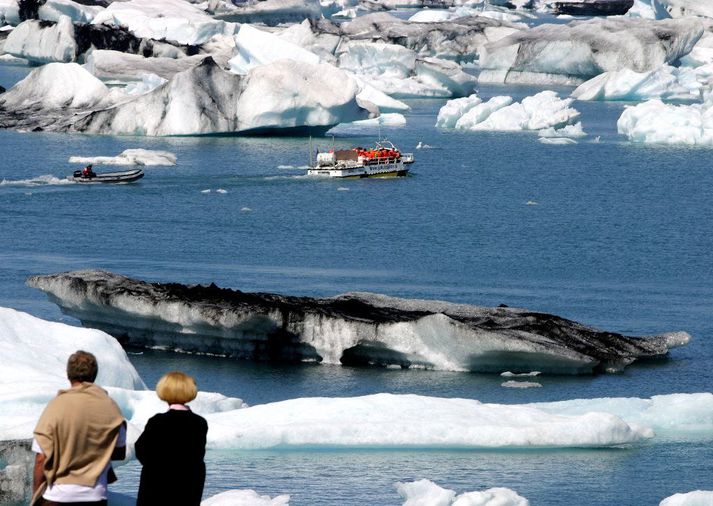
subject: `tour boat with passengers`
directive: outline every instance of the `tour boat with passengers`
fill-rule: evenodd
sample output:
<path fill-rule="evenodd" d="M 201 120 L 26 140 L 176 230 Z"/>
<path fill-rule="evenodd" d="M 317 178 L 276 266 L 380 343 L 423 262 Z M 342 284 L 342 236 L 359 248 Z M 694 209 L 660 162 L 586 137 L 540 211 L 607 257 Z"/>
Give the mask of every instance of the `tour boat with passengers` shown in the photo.
<path fill-rule="evenodd" d="M 399 150 L 389 140 L 381 140 L 372 148 L 357 147 L 352 149 L 338 150 L 333 149 L 328 152 L 318 152 L 316 158 L 316 164 L 311 163 L 306 174 L 310 175 L 352 179 L 363 178 L 382 178 L 406 176 L 409 170 L 407 166 L 415 161 L 412 153 L 403 153 Z"/>

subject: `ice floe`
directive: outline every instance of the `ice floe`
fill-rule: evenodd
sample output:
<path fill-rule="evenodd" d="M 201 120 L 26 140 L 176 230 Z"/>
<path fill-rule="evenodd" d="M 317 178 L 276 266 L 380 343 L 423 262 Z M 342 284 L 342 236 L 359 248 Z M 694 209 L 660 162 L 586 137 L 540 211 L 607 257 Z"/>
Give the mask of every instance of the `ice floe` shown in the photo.
<path fill-rule="evenodd" d="M 620 370 L 640 357 L 665 355 L 669 348 L 687 343 L 690 336 L 684 332 L 641 338 L 599 331 L 553 315 L 512 308 L 490 308 L 436 301 L 401 299 L 374 294 L 355 293 L 322 299 L 265 294 L 249 294 L 216 287 L 151 284 L 104 271 L 88 270 L 28 278 L 28 285 L 41 289 L 65 312 L 94 326 L 122 334 L 127 343 L 143 346 L 165 346 L 190 351 L 215 353 L 254 358 L 263 356 L 295 361 L 319 361 L 332 364 L 371 364 L 467 371 L 538 371 L 576 374 L 602 370 Z M 284 339 L 267 338 L 279 330 Z"/>
<path fill-rule="evenodd" d="M 492 488 L 481 491 L 467 492 L 458 495 L 454 490 L 444 489 L 426 478 L 411 482 L 400 482 L 395 484 L 396 490 L 404 500 L 403 506 L 529 506 L 529 501 L 510 489 L 499 487 Z"/>
<path fill-rule="evenodd" d="M 656 98 L 664 100 L 701 100 L 709 93 L 713 83 L 713 64 L 708 64 L 694 68 L 683 67 L 677 68 L 665 65 L 654 70 L 643 72 L 638 72 L 628 69 L 603 73 L 582 84 L 572 92 L 572 97 L 581 100 L 612 100 L 641 101 Z"/>
<path fill-rule="evenodd" d="M 59 21 L 61 16 L 67 16 L 75 23 L 91 23 L 96 15 L 105 8 L 100 5 L 83 4 L 69 0 L 47 0 L 38 7 L 38 19 L 48 21 Z"/>
<path fill-rule="evenodd" d="M 658 21 L 630 18 L 609 18 L 572 22 L 566 25 L 545 24 L 509 36 L 484 46 L 480 62 L 482 70 L 479 76 L 480 82 L 528 82 L 542 84 L 578 84 L 604 72 L 628 68 L 638 72 L 645 72 L 673 62 L 690 52 L 703 34 L 703 24 L 696 19 L 664 20 Z"/>
<path fill-rule="evenodd" d="M 637 105 L 627 107 L 617 121 L 618 132 L 626 136 L 633 142 L 706 146 L 713 146 L 713 104 L 709 101 L 703 104 L 681 105 L 674 105 L 666 104 L 656 98 Z"/>
<path fill-rule="evenodd" d="M 710 506 L 713 502 L 713 491 L 708 491 L 698 490 L 686 493 L 678 493 L 666 498 L 660 502 L 659 506 Z"/>
<path fill-rule="evenodd" d="M 436 126 L 468 130 L 492 130 L 509 131 L 553 129 L 561 129 L 574 123 L 579 118 L 579 112 L 569 106 L 574 102 L 572 98 L 560 99 L 556 92 L 547 90 L 526 98 L 519 102 L 514 102 L 510 96 L 496 96 L 485 102 L 475 95 L 461 99 L 450 101 L 439 110 Z"/>
<path fill-rule="evenodd" d="M 97 156 L 91 157 L 73 156 L 68 159 L 69 163 L 75 163 L 103 165 L 130 165 L 153 166 L 169 166 L 176 165 L 177 158 L 175 154 L 167 151 L 153 150 L 149 150 L 138 148 L 134 148 L 125 150 L 117 156 Z"/>
<path fill-rule="evenodd" d="M 501 386 L 507 388 L 525 389 L 530 388 L 538 388 L 543 386 L 539 382 L 516 381 L 507 381 L 502 383 Z"/>

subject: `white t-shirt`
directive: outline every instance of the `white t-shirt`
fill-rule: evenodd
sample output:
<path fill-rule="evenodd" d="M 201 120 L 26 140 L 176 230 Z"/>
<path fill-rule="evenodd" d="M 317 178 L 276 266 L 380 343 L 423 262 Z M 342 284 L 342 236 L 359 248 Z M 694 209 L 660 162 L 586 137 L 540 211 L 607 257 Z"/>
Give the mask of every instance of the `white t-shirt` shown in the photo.
<path fill-rule="evenodd" d="M 110 463 L 108 463 L 97 480 L 96 484 L 92 487 L 74 484 L 56 484 L 50 487 L 44 492 L 43 497 L 49 501 L 60 502 L 93 502 L 107 499 L 108 475 Z M 123 424 L 120 429 L 116 445 L 116 448 L 121 448 L 126 446 L 126 429 Z M 36 439 L 33 438 L 32 449 L 35 453 L 44 454 Z"/>

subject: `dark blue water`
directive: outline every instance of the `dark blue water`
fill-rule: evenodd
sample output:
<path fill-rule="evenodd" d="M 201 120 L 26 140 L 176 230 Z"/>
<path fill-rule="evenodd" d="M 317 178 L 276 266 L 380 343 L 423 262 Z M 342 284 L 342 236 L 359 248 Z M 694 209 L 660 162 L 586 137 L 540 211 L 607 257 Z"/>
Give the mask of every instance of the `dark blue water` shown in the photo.
<path fill-rule="evenodd" d="M 427 371 L 382 370 L 305 365 L 289 367 L 148 351 L 130 358 L 149 385 L 168 369 L 179 368 L 197 376 L 201 389 L 238 397 L 251 404 L 312 395 L 351 396 L 379 392 L 403 392 L 507 403 L 614 396 L 646 397 L 666 393 L 712 391 L 713 225 L 711 149 L 632 146 L 615 132 L 623 104 L 576 104 L 588 136 L 573 146 L 544 145 L 532 134 L 451 132 L 434 128 L 436 113 L 445 100 L 413 101 L 407 127 L 380 130 L 405 151 L 412 150 L 420 140 L 437 149 L 418 150 L 412 176 L 396 180 L 335 181 L 306 178 L 298 168 L 308 161 L 308 140 L 291 138 L 197 138 L 144 139 L 0 131 L 0 303 L 48 319 L 74 323 L 23 282 L 28 275 L 91 267 L 106 269 L 152 281 L 215 282 L 222 287 L 306 295 L 330 295 L 355 290 L 487 305 L 505 304 L 554 313 L 610 330 L 639 335 L 682 329 L 694 336 L 689 346 L 674 350 L 667 361 L 631 366 L 623 374 L 580 377 L 541 377 L 542 389 L 517 390 L 502 388 L 499 376 Z M 209 452 L 207 496 L 228 488 L 252 488 L 271 495 L 290 493 L 296 505 L 401 504 L 392 484 L 425 477 L 460 493 L 495 486 L 509 486 L 536 504 L 653 505 L 672 493 L 712 487 L 709 441 L 682 444 L 652 443 L 633 448 L 592 451 L 446 452 Z M 46 174 L 61 179 L 79 167 L 68 163 L 69 156 L 113 155 L 134 147 L 173 151 L 178 157 L 177 167 L 146 167 L 146 177 L 136 185 L 91 187 L 68 184 L 38 184 Z M 369 145 L 378 131 L 338 129 L 334 137 L 315 141 L 322 146 Z M 538 91 L 531 88 L 482 88 L 481 95 L 509 94 L 517 99 Z M 135 491 L 136 465 L 122 467 L 119 490 Z M 0 67 L 0 85 L 7 86 L 23 76 L 24 68 Z"/>

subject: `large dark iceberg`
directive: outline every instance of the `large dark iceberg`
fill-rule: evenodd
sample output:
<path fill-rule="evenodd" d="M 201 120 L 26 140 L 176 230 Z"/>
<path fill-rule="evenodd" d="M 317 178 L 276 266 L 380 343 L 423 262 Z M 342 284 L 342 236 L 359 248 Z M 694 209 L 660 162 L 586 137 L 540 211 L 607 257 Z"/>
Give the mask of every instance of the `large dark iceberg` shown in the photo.
<path fill-rule="evenodd" d="M 631 337 L 595 329 L 554 315 L 507 307 L 491 308 L 437 301 L 402 299 L 375 294 L 349 293 L 329 298 L 286 296 L 268 293 L 248 293 L 214 286 L 149 283 L 98 269 L 29 277 L 27 285 L 41 289 L 65 314 L 78 318 L 84 326 L 102 329 L 128 345 L 217 354 L 257 360 L 308 361 L 337 364 L 418 367 L 461 371 L 500 372 L 505 370 L 524 372 L 535 370 L 552 373 L 575 374 L 619 370 L 639 358 L 662 357 L 673 347 L 687 343 L 690 337 L 685 331 L 646 337 Z"/>

